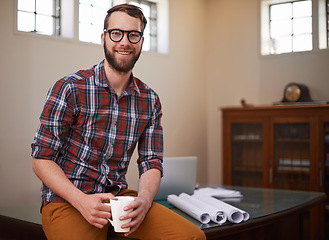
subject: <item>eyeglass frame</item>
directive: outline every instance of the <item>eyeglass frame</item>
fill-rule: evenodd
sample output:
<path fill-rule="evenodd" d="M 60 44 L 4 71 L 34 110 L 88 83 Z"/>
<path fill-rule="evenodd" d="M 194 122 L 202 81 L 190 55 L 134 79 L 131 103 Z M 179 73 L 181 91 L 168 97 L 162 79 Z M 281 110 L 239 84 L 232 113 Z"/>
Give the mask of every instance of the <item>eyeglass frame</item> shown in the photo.
<path fill-rule="evenodd" d="M 103 29 L 104 33 L 107 32 L 109 33 L 109 37 L 111 41 L 116 42 L 120 42 L 123 38 L 125 34 L 126 33 L 127 33 L 127 37 L 129 42 L 133 44 L 136 44 L 140 42 L 143 36 L 143 32 L 134 30 L 130 31 L 123 30 L 119 29 Z M 114 31 L 119 31 L 123 34 L 122 35 L 120 39 L 121 40 L 114 41 L 111 37 L 111 32 Z M 135 32 L 140 34 L 140 39 L 136 42 L 132 42 L 130 39 L 129 34 L 133 32 Z"/>

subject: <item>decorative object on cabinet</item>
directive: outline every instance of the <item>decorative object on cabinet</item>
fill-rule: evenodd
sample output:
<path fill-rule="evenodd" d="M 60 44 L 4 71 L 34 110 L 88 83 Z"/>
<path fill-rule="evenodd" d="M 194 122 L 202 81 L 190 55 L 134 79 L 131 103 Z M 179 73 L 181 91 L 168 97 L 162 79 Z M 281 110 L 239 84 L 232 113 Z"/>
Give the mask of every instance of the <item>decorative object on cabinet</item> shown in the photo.
<path fill-rule="evenodd" d="M 312 104 L 310 105 L 324 104 L 328 104 L 329 102 L 325 100 L 312 100 L 309 89 L 307 85 L 300 83 L 293 82 L 289 83 L 284 87 L 282 100 L 280 101 L 273 102 L 273 105 L 301 105 L 299 104 L 307 105 Z"/>
<path fill-rule="evenodd" d="M 309 90 L 307 86 L 303 84 L 299 83 L 294 83 L 294 82 L 286 85 L 286 86 L 284 89 L 284 93 L 283 97 L 282 102 L 312 102 L 312 100 L 310 96 Z"/>

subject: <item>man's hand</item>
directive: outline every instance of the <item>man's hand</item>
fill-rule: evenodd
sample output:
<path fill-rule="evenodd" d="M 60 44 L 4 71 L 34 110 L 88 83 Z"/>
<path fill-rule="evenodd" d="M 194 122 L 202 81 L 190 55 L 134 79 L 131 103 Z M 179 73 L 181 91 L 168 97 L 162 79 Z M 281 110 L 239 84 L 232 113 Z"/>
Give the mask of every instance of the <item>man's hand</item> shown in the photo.
<path fill-rule="evenodd" d="M 82 215 L 89 223 L 98 228 L 102 228 L 106 225 L 108 224 L 108 218 L 111 218 L 111 207 L 105 204 L 104 205 L 104 201 L 115 198 L 113 194 L 109 193 L 100 193 L 98 194 L 93 194 L 89 195 L 85 194 L 79 200 L 72 204 Z"/>
<path fill-rule="evenodd" d="M 142 197 L 135 197 L 135 200 L 123 209 L 126 211 L 133 209 L 133 211 L 121 217 L 120 216 L 120 220 L 124 220 L 127 219 L 132 218 L 132 221 L 126 224 L 122 225 L 122 228 L 126 228 L 130 227 L 130 231 L 124 235 L 127 236 L 135 231 L 140 225 L 143 221 L 146 215 L 152 204 L 152 201 L 149 201 L 149 200 Z"/>
<path fill-rule="evenodd" d="M 127 219 L 132 218 L 132 221 L 126 224 L 122 225 L 122 228 L 130 227 L 130 231 L 124 235 L 127 236 L 137 230 L 137 229 L 143 221 L 147 213 L 151 207 L 154 197 L 156 194 L 160 184 L 161 174 L 160 170 L 154 169 L 150 169 L 142 174 L 140 178 L 138 195 L 135 199 L 135 201 L 128 205 L 124 210 L 128 210 L 133 209 L 133 211 L 121 217 L 120 220 L 124 220 Z"/>

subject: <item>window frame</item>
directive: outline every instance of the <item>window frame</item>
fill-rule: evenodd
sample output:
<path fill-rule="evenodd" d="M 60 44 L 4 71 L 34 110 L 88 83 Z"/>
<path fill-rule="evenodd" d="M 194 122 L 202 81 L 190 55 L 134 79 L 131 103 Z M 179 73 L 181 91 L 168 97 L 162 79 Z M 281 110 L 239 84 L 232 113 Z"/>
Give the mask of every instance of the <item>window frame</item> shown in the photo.
<path fill-rule="evenodd" d="M 19 9 L 19 0 L 15 0 L 16 4 L 15 12 L 16 10 L 15 19 L 16 19 L 15 23 L 16 31 L 26 33 L 30 33 L 38 35 L 48 36 L 52 36 L 56 37 L 61 36 L 61 0 L 52 0 L 52 4 L 54 9 L 54 13 L 50 15 L 45 14 L 37 12 L 37 0 L 34 0 L 35 4 L 34 9 L 34 11 L 22 10 Z M 32 31 L 28 31 L 20 30 L 19 27 L 19 20 L 18 20 L 20 12 L 25 13 L 34 14 L 34 28 Z M 44 16 L 51 17 L 52 19 L 53 30 L 52 34 L 42 33 L 44 32 L 37 31 L 37 25 L 38 21 L 37 17 L 39 16 Z"/>
<path fill-rule="evenodd" d="M 158 50 L 158 46 L 157 48 L 158 42 L 158 30 L 157 32 L 158 26 L 158 18 L 157 11 L 158 13 L 157 7 L 157 3 L 152 1 L 146 0 L 129 0 L 126 2 L 130 3 L 134 3 L 145 5 L 149 7 L 150 9 L 150 15 L 147 19 L 147 28 L 149 29 L 149 33 L 147 35 L 149 38 L 149 47 L 147 51 L 153 52 L 157 52 Z M 145 33 L 145 29 L 144 32 L 144 37 L 146 36 Z"/>
<path fill-rule="evenodd" d="M 80 7 L 84 5 L 89 7 L 92 14 L 93 11 L 97 10 L 93 8 L 97 8 L 98 10 L 102 8 L 96 7 L 91 4 L 80 3 L 80 0 L 78 2 L 77 10 L 78 12 L 78 20 L 77 18 L 78 24 L 78 35 L 77 37 L 80 42 L 95 44 L 101 45 L 100 36 L 101 32 L 102 34 L 103 28 L 103 22 L 104 21 L 102 21 L 95 25 L 94 22 L 95 19 L 93 17 L 91 13 L 90 21 L 81 21 L 80 14 L 81 14 L 80 9 Z M 90 34 L 91 36 L 90 40 L 83 40 L 82 29 L 81 30 L 82 25 L 89 25 L 91 32 Z M 104 19 L 106 15 L 106 11 L 110 8 L 114 6 L 113 0 L 105 0 L 103 1 L 107 1 L 109 5 L 108 9 L 101 9 L 103 10 L 104 10 L 104 16 L 103 20 L 105 20 Z M 95 37 L 93 33 L 97 28 L 97 26 L 99 26 L 98 30 L 99 34 L 99 38 L 100 39 L 96 40 L 93 38 Z"/>
<path fill-rule="evenodd" d="M 60 34 L 47 35 L 41 34 L 34 32 L 22 31 L 18 30 L 18 0 L 15 0 L 14 19 L 15 24 L 13 30 L 15 34 L 24 35 L 28 35 L 32 37 L 47 39 L 57 41 L 65 41 L 77 44 L 81 44 L 93 46 L 98 48 L 100 43 L 85 42 L 79 40 L 79 1 L 73 0 L 61 0 L 60 15 Z M 145 52 L 152 52 L 162 54 L 169 54 L 169 0 L 148 0 L 148 1 L 156 3 L 157 9 L 157 22 L 156 26 L 157 32 L 156 49 L 152 48 L 154 49 Z M 130 0 L 112 0 L 113 4 L 127 3 Z M 99 35 L 100 37 L 101 31 Z"/>
<path fill-rule="evenodd" d="M 328 26 L 329 16 L 328 12 L 327 7 L 328 0 L 312 0 L 312 44 L 313 42 L 312 50 L 308 51 L 289 52 L 285 53 L 275 54 L 271 53 L 270 44 L 269 17 L 269 6 L 273 4 L 279 3 L 283 3 L 292 2 L 292 0 L 260 0 L 260 47 L 259 51 L 261 56 L 274 56 L 290 54 L 303 54 L 309 52 L 316 52 L 326 50 L 328 50 L 329 46 L 329 31 Z M 300 0 L 293 0 L 296 1 L 302 1 Z"/>
<path fill-rule="evenodd" d="M 326 13 L 327 18 L 326 22 L 326 26 L 327 32 L 326 30 L 327 38 L 326 36 L 327 42 L 326 46 L 328 49 L 329 45 L 329 0 L 327 0 L 326 3 L 326 9 L 327 15 Z"/>
<path fill-rule="evenodd" d="M 269 28 L 270 34 L 269 32 L 270 40 L 270 54 L 278 54 L 285 53 L 300 52 L 311 51 L 313 48 L 313 30 L 312 25 L 313 21 L 312 8 L 312 0 L 297 0 L 299 1 L 290 0 L 290 1 L 279 3 L 270 4 L 269 7 Z M 285 20 L 290 23 L 289 24 L 290 28 L 290 33 L 283 34 L 285 33 L 280 32 L 281 37 L 279 39 L 285 38 L 289 40 L 290 44 L 289 50 L 288 50 L 282 51 L 282 49 L 275 50 L 275 43 L 276 39 L 274 38 L 273 37 L 273 32 L 272 30 L 273 24 L 281 21 Z M 281 5 L 287 5 L 285 4 L 289 4 L 291 9 L 291 14 L 290 18 L 282 19 L 273 19 L 271 13 L 272 15 L 272 8 Z M 295 17 L 294 15 L 295 7 L 295 3 L 297 3 L 298 2 L 310 2 L 311 4 L 311 15 L 309 16 Z M 294 21 L 298 20 L 299 19 L 305 19 L 307 18 L 311 18 L 311 28 L 310 32 L 299 33 L 295 31 L 294 27 Z M 311 46 L 309 46 L 305 45 L 303 50 L 298 50 L 298 48 L 296 48 L 296 45 L 295 40 L 300 36 L 307 36 L 311 37 Z M 307 49 L 307 47 L 311 47 L 311 49 Z"/>

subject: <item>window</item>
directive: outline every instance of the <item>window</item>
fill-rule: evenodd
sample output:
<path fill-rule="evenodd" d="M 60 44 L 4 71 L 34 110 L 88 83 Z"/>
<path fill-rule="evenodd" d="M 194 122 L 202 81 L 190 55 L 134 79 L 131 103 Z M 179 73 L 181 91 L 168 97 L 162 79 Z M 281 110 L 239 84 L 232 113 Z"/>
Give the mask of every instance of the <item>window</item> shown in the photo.
<path fill-rule="evenodd" d="M 60 24 L 61 19 L 60 16 L 60 0 L 18 0 L 17 5 L 17 30 L 25 32 L 33 32 L 39 34 L 48 35 L 59 36 L 61 31 Z"/>
<path fill-rule="evenodd" d="M 129 3 L 141 7 L 148 21 L 144 34 L 144 38 L 143 51 L 152 51 L 162 53 L 168 53 L 169 45 L 169 5 L 168 0 L 78 0 L 16 0 L 17 6 L 16 16 L 17 22 L 17 31 L 24 32 L 73 39 L 73 40 L 98 44 L 101 44 L 101 34 L 103 30 L 104 19 L 108 9 L 115 5 L 123 3 Z"/>
<path fill-rule="evenodd" d="M 309 51 L 312 50 L 312 2 L 309 0 L 300 1 L 276 4 L 270 5 L 270 29 L 270 48 L 271 46 L 270 53 L 273 54 L 277 54 L 289 52 Z"/>
<path fill-rule="evenodd" d="M 95 43 L 100 44 L 101 42 L 100 36 L 103 30 L 104 23 L 104 19 L 107 13 L 107 11 L 112 5 L 112 0 L 79 0 L 79 40 L 81 41 Z"/>
<path fill-rule="evenodd" d="M 156 52 L 157 50 L 157 4 L 154 2 L 147 1 L 143 0 L 136 0 L 132 1 L 129 1 L 129 3 L 138 6 L 142 9 L 144 14 L 147 19 L 148 22 L 145 30 L 144 31 L 144 39 L 143 50 L 148 51 L 152 51 Z"/>
<path fill-rule="evenodd" d="M 285 53 L 289 53 L 311 51 L 318 51 L 324 49 L 328 49 L 329 45 L 329 0 L 261 0 L 261 31 L 260 29 L 261 37 L 261 55 L 269 55 Z"/>
<path fill-rule="evenodd" d="M 112 1 L 108 0 L 79 0 L 79 40 L 86 42 L 96 43 L 100 44 L 100 35 L 103 29 L 103 22 L 106 15 L 108 9 L 112 6 L 117 4 L 112 4 Z M 148 21 L 148 23 L 144 32 L 144 38 L 143 51 L 157 51 L 157 4 L 154 2 L 143 0 L 135 0 L 133 1 L 125 1 L 131 4 L 138 6 L 142 9 L 144 14 Z"/>
<path fill-rule="evenodd" d="M 327 35 L 327 47 L 329 47 L 329 0 L 327 0 L 326 5 L 326 17 L 327 17 L 326 21 L 326 25 L 327 33 L 326 31 Z"/>

